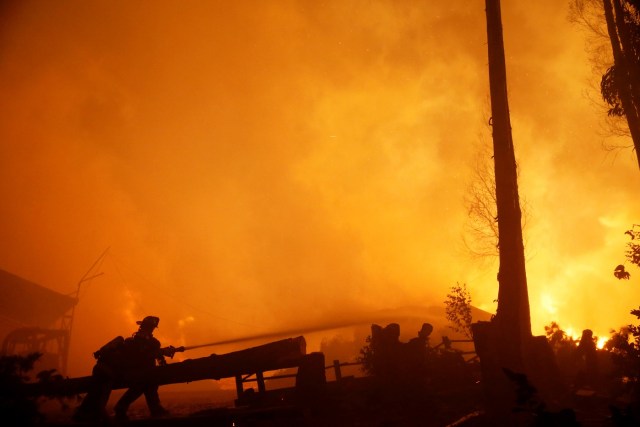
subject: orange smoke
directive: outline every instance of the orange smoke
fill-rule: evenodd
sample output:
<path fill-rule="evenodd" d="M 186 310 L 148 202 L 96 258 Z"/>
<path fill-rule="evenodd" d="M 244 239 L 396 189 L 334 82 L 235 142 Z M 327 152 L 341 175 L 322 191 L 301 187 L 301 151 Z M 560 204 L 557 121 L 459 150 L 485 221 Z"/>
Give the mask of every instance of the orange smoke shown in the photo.
<path fill-rule="evenodd" d="M 112 1 L 4 2 L 0 32 L 0 197 L 1 268 L 61 292 L 71 292 L 84 271 L 106 247 L 111 247 L 100 276 L 82 289 L 73 338 L 71 374 L 87 374 L 91 365 L 90 353 L 115 336 L 135 332 L 135 321 L 150 313 L 162 318 L 158 333 L 164 343 L 193 344 L 286 329 L 299 322 L 309 325 L 386 308 L 441 304 L 450 285 L 466 281 L 476 304 L 492 312 L 497 292 L 496 265 L 482 267 L 468 256 L 461 243 L 467 212 L 463 202 L 478 141 L 488 141 L 488 88 L 484 7 L 481 2 L 293 1 L 273 2 L 116 2 Z M 584 48 L 584 34 L 566 20 L 567 6 L 555 0 L 530 3 L 504 2 L 503 15 L 513 132 L 520 172 L 520 191 L 530 207 L 530 223 L 526 230 L 530 300 L 535 333 L 551 321 L 601 333 L 632 321 L 628 312 L 637 305 L 640 287 L 616 281 L 610 271 L 621 262 L 625 241 L 624 230 L 640 217 L 635 201 L 640 177 L 629 150 L 615 155 L 602 149 L 601 114 L 588 97 L 592 76 Z"/>

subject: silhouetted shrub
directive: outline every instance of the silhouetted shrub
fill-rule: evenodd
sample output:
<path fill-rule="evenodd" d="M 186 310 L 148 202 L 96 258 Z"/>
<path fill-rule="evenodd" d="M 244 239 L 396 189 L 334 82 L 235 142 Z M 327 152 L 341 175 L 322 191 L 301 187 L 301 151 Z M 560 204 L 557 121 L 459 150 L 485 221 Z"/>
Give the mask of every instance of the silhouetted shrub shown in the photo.
<path fill-rule="evenodd" d="M 371 344 L 371 335 L 368 335 L 365 340 L 366 344 L 361 348 L 359 352 L 359 356 L 356 358 L 357 362 L 362 364 L 362 370 L 365 374 L 370 375 L 374 375 L 374 352 L 373 348 Z"/>
<path fill-rule="evenodd" d="M 573 345 L 575 344 L 571 337 L 568 336 L 565 331 L 561 328 L 557 322 L 553 321 L 549 325 L 544 327 L 546 336 L 549 343 L 554 351 L 566 345 Z"/>
<path fill-rule="evenodd" d="M 640 244 L 637 242 L 640 241 L 640 225 L 634 223 L 632 227 L 624 233 L 629 236 L 631 240 L 627 245 L 627 249 L 625 255 L 627 261 L 640 268 Z M 614 276 L 621 280 L 626 280 L 630 279 L 630 273 L 626 270 L 624 265 L 620 264 L 614 268 Z"/>
<path fill-rule="evenodd" d="M 464 283 L 461 285 L 457 282 L 456 285 L 450 288 L 450 292 L 448 293 L 445 302 L 446 317 L 452 324 L 450 328 L 464 335 L 469 339 L 473 339 L 471 328 L 472 319 L 471 306 L 471 296 Z"/>
<path fill-rule="evenodd" d="M 35 364 L 43 354 L 33 353 L 25 356 L 17 355 L 0 356 L 0 421 L 2 425 L 17 426 L 32 426 L 44 423 L 44 416 L 39 410 L 39 403 L 48 399 L 56 400 L 63 410 L 69 409 L 69 399 L 79 399 L 78 395 L 49 395 L 37 397 L 29 396 L 26 392 L 25 384 L 31 380 L 29 374 L 33 369 Z M 40 371 L 34 378 L 38 383 L 46 383 L 62 381 L 63 377 L 55 369 Z"/>
<path fill-rule="evenodd" d="M 22 385 L 30 379 L 26 374 L 33 369 L 34 363 L 41 357 L 41 353 L 34 353 L 26 356 L 21 356 L 13 355 L 0 357 L 0 414 L 2 414 L 2 421 L 4 425 L 17 426 L 31 426 L 43 422 L 43 416 L 38 410 L 37 401 L 33 398 L 25 396 Z"/>
<path fill-rule="evenodd" d="M 622 378 L 627 392 L 633 394 L 636 398 L 640 397 L 640 325 L 635 325 L 631 324 L 617 331 L 613 331 L 611 338 L 605 344 L 605 349 L 611 353 L 616 370 L 616 375 Z M 630 312 L 640 320 L 640 308 Z"/>

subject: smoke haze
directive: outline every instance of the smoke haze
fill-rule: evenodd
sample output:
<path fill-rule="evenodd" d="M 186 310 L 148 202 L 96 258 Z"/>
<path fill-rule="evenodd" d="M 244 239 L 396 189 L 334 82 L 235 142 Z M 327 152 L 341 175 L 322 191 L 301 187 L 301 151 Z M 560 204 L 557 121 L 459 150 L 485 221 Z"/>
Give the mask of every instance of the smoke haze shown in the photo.
<path fill-rule="evenodd" d="M 497 262 L 483 265 L 470 257 L 461 242 L 468 210 L 463 201 L 479 146 L 490 143 L 487 58 L 484 2 L 364 1 L 191 1 L 4 2 L 0 32 L 0 197 L 0 268 L 63 293 L 72 293 L 83 274 L 106 248 L 110 248 L 98 269 L 106 274 L 82 285 L 72 341 L 71 374 L 88 374 L 92 361 L 89 354 L 114 336 L 133 333 L 136 321 L 149 313 L 161 317 L 159 336 L 163 342 L 189 345 L 349 319 L 377 310 L 407 306 L 441 304 L 450 286 L 466 281 L 476 305 L 489 311 L 495 310 Z M 502 2 L 513 139 L 520 168 L 520 192 L 530 208 L 526 231 L 529 289 L 535 334 L 552 320 L 577 330 L 589 327 L 600 335 L 629 322 L 640 295 L 633 269 L 631 282 L 618 282 L 611 272 L 623 259 L 625 232 L 640 216 L 636 198 L 640 177 L 630 149 L 614 153 L 603 150 L 603 113 L 590 99 L 598 99 L 581 29 L 567 21 L 568 2 Z"/>

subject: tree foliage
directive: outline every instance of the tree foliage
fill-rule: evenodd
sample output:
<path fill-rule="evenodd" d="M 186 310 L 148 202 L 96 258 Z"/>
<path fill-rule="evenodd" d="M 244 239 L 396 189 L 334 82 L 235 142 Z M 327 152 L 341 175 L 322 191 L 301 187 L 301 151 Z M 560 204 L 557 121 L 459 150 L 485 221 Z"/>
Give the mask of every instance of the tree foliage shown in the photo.
<path fill-rule="evenodd" d="M 0 419 L 8 425 L 13 426 L 23 426 L 42 425 L 45 421 L 45 417 L 39 410 L 39 404 L 46 400 L 52 399 L 58 402 L 63 410 L 68 410 L 70 401 L 78 400 L 79 396 L 71 394 L 48 394 L 38 398 L 25 393 L 24 384 L 35 380 L 39 383 L 59 382 L 64 379 L 55 369 L 39 371 L 33 379 L 31 375 L 35 364 L 42 355 L 41 353 L 33 353 L 25 355 L 8 355 L 0 356 Z"/>
<path fill-rule="evenodd" d="M 448 293 L 445 302 L 444 300 L 447 320 L 451 323 L 450 328 L 457 332 L 461 333 L 471 340 L 473 338 L 471 328 L 472 318 L 471 307 L 471 302 L 472 302 L 470 293 L 467 289 L 466 284 L 462 284 L 456 283 L 456 285 L 450 288 L 450 292 Z"/>
<path fill-rule="evenodd" d="M 565 331 L 561 328 L 557 322 L 553 321 L 550 324 L 544 327 L 546 336 L 549 343 L 554 350 L 555 350 L 566 343 L 572 342 L 571 337 L 568 336 Z"/>
<path fill-rule="evenodd" d="M 495 178 L 492 149 L 489 145 L 481 144 L 478 149 L 473 169 L 472 177 L 464 195 L 464 203 L 467 210 L 467 216 L 464 226 L 463 243 L 472 257 L 482 260 L 486 259 L 493 260 L 499 256 L 499 234 Z M 522 198 L 519 201 L 522 214 L 521 221 L 521 229 L 525 230 L 529 217 L 529 207 L 526 199 Z"/>
<path fill-rule="evenodd" d="M 40 357 L 41 353 L 33 353 L 26 356 L 12 355 L 0 357 L 0 414 L 2 414 L 2 419 L 10 425 L 30 426 L 42 422 L 43 416 L 39 413 L 37 403 L 35 399 L 26 397 L 21 393 L 22 389 L 22 384 L 29 380 L 28 372 L 32 370 L 35 363 Z"/>
<path fill-rule="evenodd" d="M 631 241 L 627 243 L 627 248 L 625 255 L 626 260 L 635 266 L 640 267 L 640 225 L 634 224 L 631 229 L 628 230 L 624 233 L 629 236 Z M 630 279 L 630 273 L 625 268 L 624 264 L 619 264 L 614 270 L 614 276 L 621 280 L 626 280 Z"/>
<path fill-rule="evenodd" d="M 623 118 L 626 123 L 627 131 L 623 133 L 631 137 L 640 167 L 640 0 L 574 0 L 571 5 L 571 19 L 587 28 L 592 36 L 589 44 L 602 47 L 602 41 L 607 40 L 608 48 L 605 55 L 601 48 L 590 47 L 592 64 L 597 74 L 601 75 L 599 90 L 606 107 L 607 116 L 612 119 Z M 611 127 L 615 134 L 621 134 L 618 122 L 614 120 Z"/>
<path fill-rule="evenodd" d="M 640 394 L 640 325 L 630 324 L 617 331 L 613 331 L 611 337 L 605 344 L 605 349 L 611 353 L 613 360 L 618 372 L 616 373 L 618 377 L 627 379 L 625 382 L 629 392 L 637 398 Z M 640 320 L 640 308 L 634 309 L 630 313 Z"/>
<path fill-rule="evenodd" d="M 640 99 L 637 99 L 640 67 L 640 19 L 638 6 L 633 1 L 615 0 L 604 0 L 603 4 L 607 21 L 610 36 L 613 47 L 614 63 L 603 75 L 601 81 L 601 93 L 604 100 L 610 107 L 608 114 L 612 116 L 628 116 L 632 114 L 637 116 Z"/>
<path fill-rule="evenodd" d="M 498 230 L 495 179 L 492 162 L 488 162 L 491 157 L 491 152 L 488 147 L 483 147 L 477 158 L 473 173 L 473 178 L 467 189 L 464 202 L 467 209 L 467 217 L 463 239 L 463 243 L 472 255 L 479 258 L 498 256 Z"/>
<path fill-rule="evenodd" d="M 370 334 L 365 340 L 365 345 L 359 350 L 359 354 L 356 359 L 357 362 L 362 364 L 362 371 L 368 375 L 372 375 L 375 373 L 374 364 L 374 352 L 373 347 L 371 342 L 372 338 Z"/>

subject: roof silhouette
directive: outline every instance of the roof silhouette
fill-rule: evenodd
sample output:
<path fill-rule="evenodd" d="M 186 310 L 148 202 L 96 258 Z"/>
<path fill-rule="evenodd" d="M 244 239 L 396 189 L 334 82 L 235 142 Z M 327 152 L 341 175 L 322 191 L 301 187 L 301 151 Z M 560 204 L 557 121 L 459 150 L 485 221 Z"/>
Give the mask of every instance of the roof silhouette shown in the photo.
<path fill-rule="evenodd" d="M 0 317 L 5 320 L 25 326 L 47 327 L 51 325 L 77 303 L 77 299 L 54 291 L 3 270 L 0 270 Z"/>

